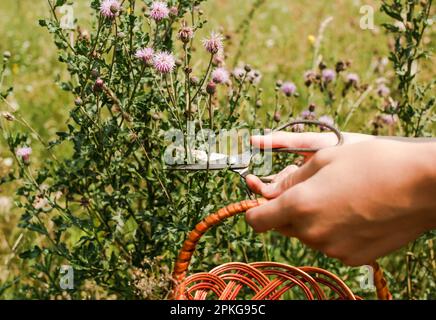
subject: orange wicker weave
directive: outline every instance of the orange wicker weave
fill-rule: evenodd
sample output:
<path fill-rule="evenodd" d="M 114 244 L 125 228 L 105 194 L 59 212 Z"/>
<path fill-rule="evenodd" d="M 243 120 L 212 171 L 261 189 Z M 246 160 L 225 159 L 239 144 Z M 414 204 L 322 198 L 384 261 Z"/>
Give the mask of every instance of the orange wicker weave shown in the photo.
<path fill-rule="evenodd" d="M 179 300 L 203 300 L 209 298 L 217 298 L 221 300 L 235 300 L 243 288 L 249 288 L 252 292 L 252 300 L 276 300 L 281 298 L 285 293 L 294 288 L 299 288 L 306 298 L 310 300 L 317 299 L 321 300 L 328 299 L 345 299 L 354 300 L 358 299 L 342 280 L 333 274 L 320 268 L 312 267 L 294 267 L 279 263 L 270 262 L 242 263 L 233 262 L 224 264 L 215 268 L 209 272 L 199 273 L 186 277 L 188 268 L 197 243 L 205 232 L 226 219 L 233 216 L 265 203 L 266 199 L 261 198 L 256 200 L 247 200 L 227 206 L 208 216 L 196 225 L 195 229 L 191 231 L 184 243 L 175 265 L 173 276 L 176 283 L 173 294 L 173 298 Z M 378 298 L 382 300 L 391 300 L 392 296 L 389 291 L 381 269 L 375 261 L 372 265 L 374 272 L 374 281 L 377 291 Z M 325 296 L 327 291 L 333 296 Z"/>

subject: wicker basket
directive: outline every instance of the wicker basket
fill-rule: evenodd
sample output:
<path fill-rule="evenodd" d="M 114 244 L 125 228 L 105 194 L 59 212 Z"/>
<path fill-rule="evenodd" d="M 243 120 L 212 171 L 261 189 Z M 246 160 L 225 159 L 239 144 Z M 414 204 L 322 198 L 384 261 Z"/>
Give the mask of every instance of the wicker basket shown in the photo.
<path fill-rule="evenodd" d="M 294 267 L 279 263 L 269 262 L 242 263 L 234 262 L 221 265 L 208 272 L 199 273 L 185 277 L 197 243 L 205 232 L 226 219 L 265 203 L 266 199 L 261 198 L 256 200 L 247 200 L 232 204 L 208 216 L 196 225 L 195 229 L 191 231 L 184 243 L 175 265 L 173 276 L 175 283 L 173 294 L 173 298 L 179 300 L 185 299 L 194 300 L 202 300 L 214 298 L 222 300 L 236 300 L 240 294 L 248 292 L 246 288 L 252 291 L 252 300 L 278 300 L 287 292 L 297 287 L 303 294 L 309 300 L 317 299 L 321 300 L 328 299 L 345 299 L 354 300 L 358 299 L 343 281 L 335 275 L 323 269 L 314 267 Z M 388 300 L 392 299 L 381 269 L 375 261 L 372 265 L 374 272 L 374 281 L 378 298 L 382 300 Z"/>

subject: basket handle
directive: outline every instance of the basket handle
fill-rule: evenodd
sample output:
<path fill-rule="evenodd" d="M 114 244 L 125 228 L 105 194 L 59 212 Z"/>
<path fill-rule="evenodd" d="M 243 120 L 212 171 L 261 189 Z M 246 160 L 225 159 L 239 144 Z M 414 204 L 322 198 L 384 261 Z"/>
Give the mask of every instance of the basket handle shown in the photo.
<path fill-rule="evenodd" d="M 173 278 L 176 282 L 173 294 L 174 297 L 181 297 L 184 291 L 183 282 L 184 280 L 197 244 L 203 235 L 210 229 L 225 220 L 238 214 L 266 203 L 268 200 L 262 198 L 252 200 L 246 200 L 236 203 L 231 204 L 206 217 L 200 222 L 195 227 L 189 234 L 184 243 L 176 261 L 173 273 Z M 391 300 L 392 296 L 388 288 L 387 283 L 382 270 L 377 262 L 373 262 L 371 266 L 374 272 L 374 283 L 376 288 L 378 300 Z"/>

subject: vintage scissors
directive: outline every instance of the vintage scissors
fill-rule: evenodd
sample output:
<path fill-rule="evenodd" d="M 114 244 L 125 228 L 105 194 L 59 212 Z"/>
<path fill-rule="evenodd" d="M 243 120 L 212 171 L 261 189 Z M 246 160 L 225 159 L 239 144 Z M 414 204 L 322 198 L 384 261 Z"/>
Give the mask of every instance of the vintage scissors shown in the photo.
<path fill-rule="evenodd" d="M 222 155 L 225 159 L 225 161 L 220 160 L 219 163 L 210 160 L 209 163 L 189 164 L 169 166 L 169 169 L 174 170 L 194 171 L 193 172 L 212 170 L 210 171 L 223 170 L 229 170 L 238 174 L 245 182 L 245 178 L 250 174 L 250 167 L 252 156 L 250 152 L 234 156 L 228 156 Z M 271 133 L 282 131 L 290 127 L 297 125 L 313 125 L 328 129 L 335 134 L 337 140 L 337 144 L 333 146 L 339 146 L 343 144 L 344 138 L 342 134 L 338 129 L 331 125 L 326 123 L 314 120 L 297 120 L 285 124 L 273 130 Z M 262 149 L 266 152 L 299 154 L 302 153 L 315 153 L 324 148 L 273 148 L 271 149 Z M 268 183 L 272 182 L 272 178 L 266 177 L 260 177 L 262 182 Z M 251 196 L 250 191 L 249 194 Z"/>

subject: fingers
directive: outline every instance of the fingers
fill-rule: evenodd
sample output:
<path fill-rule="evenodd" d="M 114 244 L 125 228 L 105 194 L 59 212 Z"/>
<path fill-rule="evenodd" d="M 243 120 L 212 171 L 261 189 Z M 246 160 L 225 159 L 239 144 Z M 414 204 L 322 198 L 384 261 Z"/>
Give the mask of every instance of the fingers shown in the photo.
<path fill-rule="evenodd" d="M 248 186 L 253 192 L 258 194 L 262 194 L 262 189 L 266 187 L 269 184 L 264 183 L 261 179 L 256 176 L 252 175 L 247 175 L 246 180 Z M 277 183 L 284 179 L 291 173 L 297 170 L 298 168 L 297 166 L 293 165 L 291 165 L 282 170 L 281 172 L 276 175 L 272 175 L 262 178 L 266 178 L 271 179 L 272 183 Z"/>
<path fill-rule="evenodd" d="M 273 183 L 265 185 L 261 188 L 261 192 L 264 197 L 270 199 L 276 198 L 289 189 L 296 185 L 305 181 L 311 177 L 318 172 L 325 163 L 324 162 L 313 160 L 317 158 L 313 158 L 306 163 L 300 168 L 296 166 L 290 166 L 286 175 L 283 176 L 277 183 Z"/>
<path fill-rule="evenodd" d="M 248 210 L 246 214 L 246 219 L 256 232 L 264 232 L 273 229 L 278 229 L 285 226 L 294 225 L 295 216 L 298 216 L 298 204 L 300 200 L 299 194 L 300 194 L 301 190 L 298 186 L 289 190 L 280 197 L 272 200 L 261 206 Z"/>
<path fill-rule="evenodd" d="M 246 182 L 251 191 L 252 191 L 257 194 L 261 194 L 261 191 L 262 189 L 266 184 L 261 181 L 257 176 L 251 174 L 246 177 Z"/>
<path fill-rule="evenodd" d="M 279 131 L 274 133 L 262 136 L 252 136 L 251 141 L 252 145 L 256 147 L 261 149 L 276 148 L 323 148 L 336 145 L 338 140 L 334 133 L 319 133 L 311 132 L 299 133 L 295 133 Z"/>

